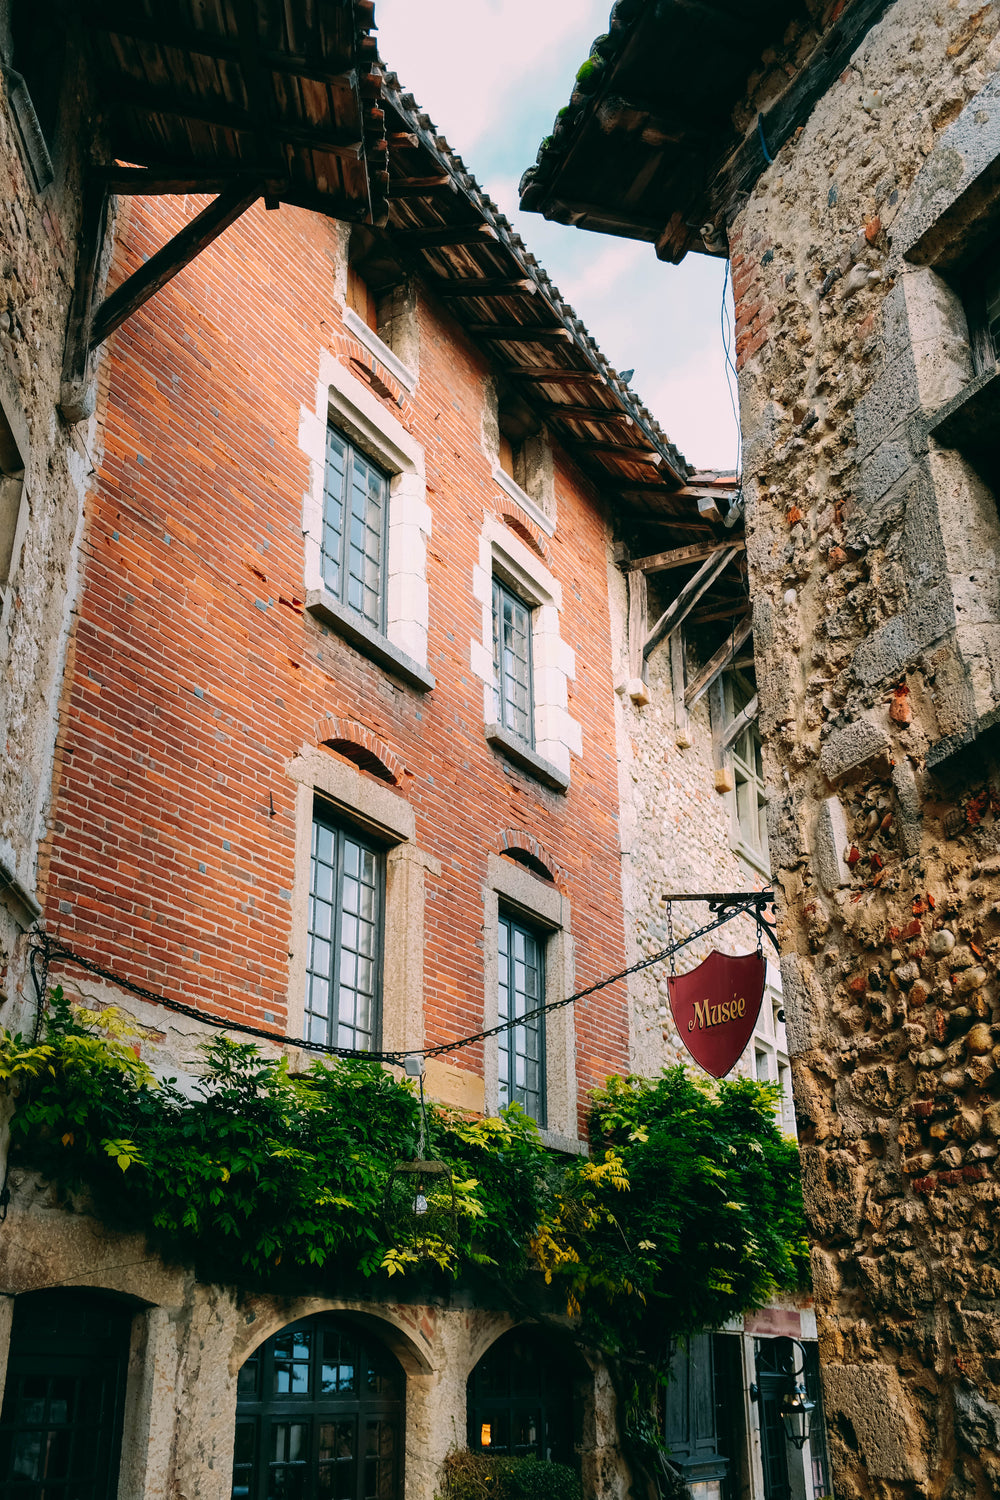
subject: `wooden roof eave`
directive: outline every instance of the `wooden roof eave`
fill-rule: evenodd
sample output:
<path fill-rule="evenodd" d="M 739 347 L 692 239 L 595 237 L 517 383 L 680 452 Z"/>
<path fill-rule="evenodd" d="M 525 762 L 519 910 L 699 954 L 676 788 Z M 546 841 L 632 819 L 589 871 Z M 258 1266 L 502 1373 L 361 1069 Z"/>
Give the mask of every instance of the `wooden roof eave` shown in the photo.
<path fill-rule="evenodd" d="M 450 311 L 478 343 L 486 342 L 490 356 L 518 385 L 535 389 L 532 403 L 591 476 L 605 488 L 624 484 L 628 480 L 588 461 L 599 455 L 587 452 L 589 441 L 564 423 L 560 407 L 570 407 L 564 422 L 615 423 L 597 443 L 624 461 L 658 464 L 667 471 L 662 483 L 665 489 L 682 486 L 688 469 L 680 455 L 654 431 L 645 413 L 618 385 L 609 367 L 573 316 L 566 312 L 554 288 L 471 178 L 431 132 L 428 121 L 400 95 L 387 90 L 386 104 L 405 133 L 418 139 L 422 160 L 407 165 L 414 175 L 426 175 L 432 162 L 440 174 L 450 172 L 458 191 L 444 204 L 437 197 L 427 207 L 435 215 L 434 223 L 400 223 L 393 208 L 389 233 L 400 236 L 402 247 L 417 259 L 422 277 L 448 301 Z M 486 244 L 507 257 L 509 273 L 463 278 L 450 278 L 439 262 L 429 268 L 424 253 L 457 244 Z M 557 349 L 567 362 L 526 360 L 524 351 L 533 345 Z M 511 321 L 511 297 L 523 298 L 524 319 Z M 437 216 L 460 212 L 463 221 L 455 226 Z M 589 388 L 601 393 L 590 408 L 583 399 Z M 492 320 L 483 318 L 484 306 L 494 313 Z M 608 441 L 620 428 L 622 442 Z M 553 399 L 553 390 L 568 400 Z"/>

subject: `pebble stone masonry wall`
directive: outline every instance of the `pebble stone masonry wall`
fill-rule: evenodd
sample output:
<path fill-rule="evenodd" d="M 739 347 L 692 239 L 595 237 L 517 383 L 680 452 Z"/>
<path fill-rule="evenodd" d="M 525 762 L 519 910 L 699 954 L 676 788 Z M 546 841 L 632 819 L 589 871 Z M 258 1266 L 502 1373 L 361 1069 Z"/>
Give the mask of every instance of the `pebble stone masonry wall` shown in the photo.
<path fill-rule="evenodd" d="M 934 414 L 963 406 L 976 386 L 955 266 L 998 231 L 993 207 L 1000 142 L 998 6 L 967 0 L 895 0 L 795 138 L 780 152 L 730 226 L 761 718 L 770 788 L 770 850 L 779 890 L 783 968 L 836 1493 L 844 1497 L 984 1499 L 1000 1492 L 1000 1179 L 1000 994 L 1000 778 L 989 730 L 1000 678 L 997 508 L 980 472 Z M 744 112 L 752 121 L 802 37 L 771 57 Z"/>

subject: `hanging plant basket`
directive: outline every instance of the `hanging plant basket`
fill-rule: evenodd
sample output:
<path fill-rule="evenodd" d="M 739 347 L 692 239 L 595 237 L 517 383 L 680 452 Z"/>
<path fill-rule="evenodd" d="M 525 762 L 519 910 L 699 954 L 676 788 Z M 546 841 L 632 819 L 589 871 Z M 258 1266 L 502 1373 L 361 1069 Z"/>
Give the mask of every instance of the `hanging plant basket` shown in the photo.
<path fill-rule="evenodd" d="M 452 1170 L 446 1162 L 417 1159 L 409 1162 L 398 1162 L 391 1173 L 384 1198 L 384 1222 L 390 1240 L 422 1258 L 437 1259 L 441 1245 L 454 1246 L 457 1236 L 457 1213 Z"/>

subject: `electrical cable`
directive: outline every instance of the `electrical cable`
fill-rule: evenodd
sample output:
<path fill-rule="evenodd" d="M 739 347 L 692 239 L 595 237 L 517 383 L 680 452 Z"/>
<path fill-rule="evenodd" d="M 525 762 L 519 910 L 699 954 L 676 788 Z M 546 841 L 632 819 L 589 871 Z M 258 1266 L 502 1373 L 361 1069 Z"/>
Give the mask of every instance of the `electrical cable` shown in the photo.
<path fill-rule="evenodd" d="M 550 1012 L 564 1008 L 660 962 L 756 905 L 758 893 L 748 893 L 747 901 L 732 904 L 699 929 L 652 955 L 565 998 L 538 1006 L 511 1019 L 471 1035 L 423 1049 L 368 1050 L 337 1047 L 264 1029 L 245 1022 L 228 1020 L 158 993 L 127 979 L 78 953 L 39 929 L 31 933 L 32 970 L 34 975 L 33 954 L 42 954 L 46 981 L 51 960 L 64 960 L 147 1001 L 211 1026 L 324 1055 L 401 1065 L 406 1057 L 439 1057 L 491 1038 Z M 36 1037 L 40 1028 L 44 994 L 42 990 L 36 1020 Z"/>
<path fill-rule="evenodd" d="M 726 371 L 726 381 L 736 429 L 737 443 L 737 459 L 735 467 L 737 485 L 741 487 L 742 453 L 741 430 L 737 400 L 738 390 L 738 372 L 734 363 L 730 346 L 734 330 L 730 323 L 727 302 L 727 292 L 730 282 L 730 263 L 727 258 L 725 269 L 720 310 L 720 324 Z M 739 503 L 739 489 L 733 503 Z"/>

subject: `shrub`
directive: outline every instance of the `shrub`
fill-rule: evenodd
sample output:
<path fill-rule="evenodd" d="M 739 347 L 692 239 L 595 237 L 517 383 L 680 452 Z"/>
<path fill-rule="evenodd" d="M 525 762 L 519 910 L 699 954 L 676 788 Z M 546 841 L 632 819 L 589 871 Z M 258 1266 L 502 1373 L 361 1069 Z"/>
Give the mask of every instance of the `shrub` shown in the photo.
<path fill-rule="evenodd" d="M 512 1457 L 472 1453 L 465 1450 L 454 1450 L 446 1457 L 442 1472 L 443 1488 L 438 1500 L 581 1500 L 581 1485 L 578 1477 L 568 1466 L 534 1457 Z"/>

